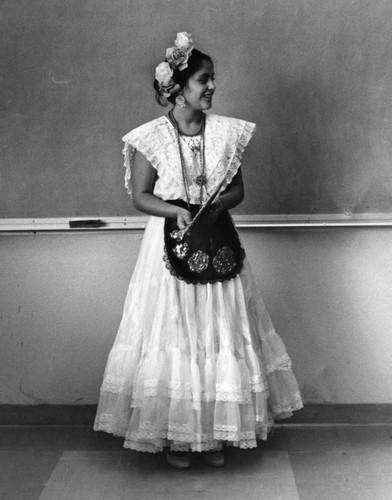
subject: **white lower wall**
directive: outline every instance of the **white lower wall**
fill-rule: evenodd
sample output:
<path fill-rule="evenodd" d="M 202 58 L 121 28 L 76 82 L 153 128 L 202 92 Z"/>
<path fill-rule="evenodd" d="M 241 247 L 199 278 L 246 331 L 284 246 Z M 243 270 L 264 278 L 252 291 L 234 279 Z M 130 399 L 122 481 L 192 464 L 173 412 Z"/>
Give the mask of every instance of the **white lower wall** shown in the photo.
<path fill-rule="evenodd" d="M 265 301 L 277 330 L 286 343 L 306 403 L 392 403 L 392 231 L 388 229 L 341 228 L 324 230 L 285 230 L 263 229 L 241 230 L 241 235 Z M 123 303 L 142 235 L 141 231 L 118 232 L 45 234 L 0 236 L 0 404 L 96 404 L 107 355 L 113 341 L 121 316 Z"/>

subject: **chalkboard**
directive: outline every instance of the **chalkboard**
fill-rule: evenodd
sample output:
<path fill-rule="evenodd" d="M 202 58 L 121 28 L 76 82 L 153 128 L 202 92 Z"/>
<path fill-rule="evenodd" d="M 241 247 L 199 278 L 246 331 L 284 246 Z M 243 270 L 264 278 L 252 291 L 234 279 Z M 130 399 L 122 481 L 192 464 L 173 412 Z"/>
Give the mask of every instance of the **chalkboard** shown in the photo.
<path fill-rule="evenodd" d="M 137 214 L 123 186 L 122 148 L 121 137 L 131 129 L 166 112 L 155 103 L 152 82 L 155 65 L 163 60 L 165 48 L 172 45 L 177 30 L 192 32 L 197 47 L 211 55 L 216 62 L 217 90 L 212 112 L 256 121 L 258 128 L 244 163 L 246 200 L 235 212 L 239 214 L 339 214 L 392 213 L 392 105 L 391 92 L 392 70 L 392 2 L 388 0 L 200 0 L 194 1 L 164 0 L 39 0 L 2 0 L 0 4 L 1 59 L 0 76 L 1 127 L 0 144 L 0 218 L 104 216 L 128 216 Z"/>

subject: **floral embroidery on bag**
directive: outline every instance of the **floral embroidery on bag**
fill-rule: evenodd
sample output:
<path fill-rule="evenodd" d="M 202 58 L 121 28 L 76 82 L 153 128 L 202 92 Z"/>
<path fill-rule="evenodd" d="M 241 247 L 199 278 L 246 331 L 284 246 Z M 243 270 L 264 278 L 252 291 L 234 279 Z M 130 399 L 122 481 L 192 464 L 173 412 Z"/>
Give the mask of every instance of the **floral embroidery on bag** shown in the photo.
<path fill-rule="evenodd" d="M 185 258 L 189 252 L 189 245 L 186 243 L 179 243 L 181 244 L 177 244 L 173 249 L 174 252 L 177 257 L 177 258 L 181 260 Z"/>
<path fill-rule="evenodd" d="M 209 259 L 208 255 L 200 250 L 198 250 L 188 259 L 188 263 L 189 267 L 193 272 L 200 273 L 206 270 L 208 266 L 209 260 Z"/>
<path fill-rule="evenodd" d="M 233 256 L 233 252 L 231 248 L 227 246 L 225 246 L 219 249 L 213 260 L 212 264 L 214 268 L 218 273 L 222 274 L 226 274 L 230 272 L 235 268 L 236 264 L 235 260 Z"/>

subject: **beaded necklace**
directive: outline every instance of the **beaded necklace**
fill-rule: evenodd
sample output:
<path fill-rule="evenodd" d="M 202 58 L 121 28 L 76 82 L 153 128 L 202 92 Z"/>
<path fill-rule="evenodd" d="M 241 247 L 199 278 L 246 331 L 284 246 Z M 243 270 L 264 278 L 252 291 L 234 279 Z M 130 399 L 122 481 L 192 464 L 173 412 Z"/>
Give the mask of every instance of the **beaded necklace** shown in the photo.
<path fill-rule="evenodd" d="M 205 134 L 205 116 L 203 112 L 200 133 L 201 131 L 201 153 L 200 157 L 201 163 L 201 174 L 196 177 L 196 182 L 200 187 L 200 191 L 199 202 L 202 206 L 203 198 L 203 188 L 207 183 L 207 179 L 205 173 L 205 142 L 204 138 Z M 172 110 L 169 113 L 169 118 L 176 132 L 176 136 L 177 140 L 180 158 L 183 181 L 187 200 L 188 209 L 190 205 L 190 200 L 189 196 L 188 187 L 185 170 L 186 170 L 184 158 L 182 149 L 179 129 L 178 124 L 174 116 Z"/>

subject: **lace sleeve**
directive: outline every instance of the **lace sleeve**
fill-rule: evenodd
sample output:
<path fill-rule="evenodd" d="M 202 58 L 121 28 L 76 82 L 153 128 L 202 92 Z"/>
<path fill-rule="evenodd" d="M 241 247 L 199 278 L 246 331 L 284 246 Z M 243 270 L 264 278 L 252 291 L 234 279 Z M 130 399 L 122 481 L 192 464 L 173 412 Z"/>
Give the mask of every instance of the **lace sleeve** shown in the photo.
<path fill-rule="evenodd" d="M 242 129 L 240 132 L 237 145 L 235 149 L 234 156 L 232 163 L 230 167 L 229 177 L 231 177 L 228 183 L 229 184 L 238 171 L 241 165 L 242 161 L 243 154 L 256 129 L 256 124 L 251 122 L 244 121 Z"/>
<path fill-rule="evenodd" d="M 240 149 L 242 154 L 252 137 L 256 129 L 256 124 L 254 123 L 245 121 L 244 124 L 242 131 L 240 135 L 238 149 Z"/>
<path fill-rule="evenodd" d="M 132 198 L 131 172 L 131 155 L 133 158 L 134 150 L 129 142 L 125 142 L 123 150 L 124 160 L 123 166 L 124 166 L 126 170 L 125 171 L 124 184 L 127 191 Z"/>
<path fill-rule="evenodd" d="M 131 169 L 135 154 L 135 149 L 142 153 L 156 170 L 158 169 L 158 158 L 151 144 L 155 144 L 151 137 L 154 132 L 154 122 L 149 122 L 133 130 L 124 136 L 121 140 L 125 143 L 123 149 L 125 173 L 124 184 L 128 193 L 132 198 Z"/>
<path fill-rule="evenodd" d="M 232 140 L 232 147 L 230 153 L 230 158 L 225 173 L 226 179 L 221 189 L 222 193 L 232 181 L 241 166 L 244 152 L 256 129 L 256 124 L 254 123 L 241 120 L 235 120 L 236 125 L 233 129 L 234 136 Z"/>

